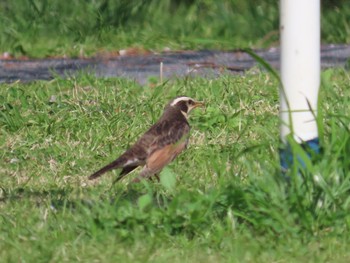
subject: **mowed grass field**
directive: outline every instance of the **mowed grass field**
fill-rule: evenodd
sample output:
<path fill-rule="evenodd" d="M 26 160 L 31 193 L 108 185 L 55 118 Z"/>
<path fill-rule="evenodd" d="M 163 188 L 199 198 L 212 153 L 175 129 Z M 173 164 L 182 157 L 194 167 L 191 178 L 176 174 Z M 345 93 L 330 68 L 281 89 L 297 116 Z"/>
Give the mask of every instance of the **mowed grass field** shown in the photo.
<path fill-rule="evenodd" d="M 143 87 L 129 80 L 117 79 L 98 79 L 84 73 L 74 78 L 0 85 L 0 257 L 2 262 L 349 262 L 350 190 L 350 141 L 349 122 L 350 74 L 344 70 L 329 70 L 322 72 L 322 86 L 320 92 L 318 123 L 323 154 L 313 163 L 307 163 L 306 169 L 295 167 L 288 173 L 290 180 L 289 185 L 281 176 L 278 157 L 279 146 L 278 83 L 271 74 L 254 69 L 241 76 L 224 75 L 214 79 L 192 78 L 176 79 L 154 86 L 153 82 Z M 115 158 L 137 139 L 160 115 L 167 101 L 178 95 L 186 95 L 206 102 L 206 108 L 193 111 L 189 120 L 192 126 L 189 148 L 162 172 L 160 183 L 154 182 L 130 183 L 137 171 L 116 184 L 112 183 L 118 172 L 111 172 L 95 181 L 87 181 L 88 175 Z M 293 151 L 300 155 L 300 149 L 293 145 Z"/>

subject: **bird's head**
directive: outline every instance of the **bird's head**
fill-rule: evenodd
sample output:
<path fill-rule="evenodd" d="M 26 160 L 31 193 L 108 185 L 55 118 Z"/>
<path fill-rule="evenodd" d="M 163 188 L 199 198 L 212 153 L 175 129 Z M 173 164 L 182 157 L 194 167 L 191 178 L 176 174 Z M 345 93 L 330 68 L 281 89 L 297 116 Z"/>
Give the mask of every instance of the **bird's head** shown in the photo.
<path fill-rule="evenodd" d="M 175 109 L 181 111 L 182 114 L 187 118 L 189 112 L 195 108 L 198 107 L 203 107 L 205 103 L 198 101 L 186 96 L 179 96 L 181 97 L 177 97 L 171 101 L 169 103 L 166 108 L 167 109 Z"/>

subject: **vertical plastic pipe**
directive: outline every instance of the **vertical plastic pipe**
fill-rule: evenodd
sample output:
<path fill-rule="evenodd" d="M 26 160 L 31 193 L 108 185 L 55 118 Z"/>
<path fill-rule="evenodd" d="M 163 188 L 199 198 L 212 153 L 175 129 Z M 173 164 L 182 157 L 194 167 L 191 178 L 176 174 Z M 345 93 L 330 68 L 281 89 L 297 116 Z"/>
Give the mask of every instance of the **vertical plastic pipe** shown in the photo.
<path fill-rule="evenodd" d="M 295 140 L 299 143 L 306 143 L 310 142 L 311 147 L 317 152 L 319 150 L 317 126 L 314 116 L 317 112 L 317 101 L 320 82 L 320 0 L 280 0 L 280 23 L 281 45 L 281 76 L 282 86 L 280 89 L 280 116 L 281 120 L 280 135 L 283 142 L 286 142 L 286 136 L 292 134 Z M 281 160 L 282 166 L 285 157 L 281 154 Z"/>

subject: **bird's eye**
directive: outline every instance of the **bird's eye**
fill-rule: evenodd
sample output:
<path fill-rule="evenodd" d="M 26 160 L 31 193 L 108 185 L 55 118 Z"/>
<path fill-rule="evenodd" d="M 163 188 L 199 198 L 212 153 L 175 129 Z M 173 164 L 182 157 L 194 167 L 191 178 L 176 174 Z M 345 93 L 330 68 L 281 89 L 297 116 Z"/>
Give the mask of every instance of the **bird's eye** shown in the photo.
<path fill-rule="evenodd" d="M 193 105 L 194 103 L 194 101 L 192 100 L 190 100 L 188 101 L 189 105 Z"/>

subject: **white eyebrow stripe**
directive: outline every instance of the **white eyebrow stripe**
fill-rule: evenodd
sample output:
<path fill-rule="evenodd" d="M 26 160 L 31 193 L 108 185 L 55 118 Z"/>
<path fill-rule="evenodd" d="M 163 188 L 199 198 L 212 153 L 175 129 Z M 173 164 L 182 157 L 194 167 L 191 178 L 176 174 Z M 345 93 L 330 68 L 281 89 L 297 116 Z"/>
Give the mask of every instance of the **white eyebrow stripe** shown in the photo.
<path fill-rule="evenodd" d="M 180 101 L 185 100 L 189 100 L 192 98 L 188 97 L 183 96 L 183 97 L 176 98 L 170 105 L 171 106 L 177 105 L 176 104 Z"/>

